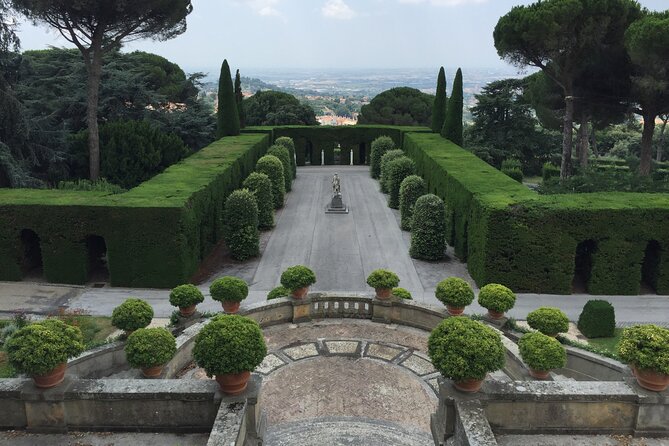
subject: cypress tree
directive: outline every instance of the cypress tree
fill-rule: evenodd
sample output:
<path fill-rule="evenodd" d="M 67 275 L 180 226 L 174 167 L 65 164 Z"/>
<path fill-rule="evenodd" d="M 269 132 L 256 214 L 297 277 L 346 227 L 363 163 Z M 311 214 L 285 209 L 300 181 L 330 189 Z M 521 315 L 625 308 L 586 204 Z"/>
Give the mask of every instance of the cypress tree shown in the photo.
<path fill-rule="evenodd" d="M 242 104 L 243 98 L 241 83 L 240 71 L 236 69 L 236 75 L 234 85 L 234 90 L 235 100 L 239 117 L 240 128 L 245 128 L 245 116 Z"/>
<path fill-rule="evenodd" d="M 442 66 L 439 71 L 437 84 L 436 95 L 433 107 L 432 116 L 432 123 L 431 127 L 434 133 L 440 133 L 443 126 L 447 107 L 446 84 L 445 72 Z"/>
<path fill-rule="evenodd" d="M 233 90 L 233 86 L 229 66 L 227 60 L 224 60 L 221 70 L 219 82 L 218 99 L 217 126 L 217 137 L 220 138 L 227 136 L 239 135 L 240 129 L 239 117 Z"/>
<path fill-rule="evenodd" d="M 462 146 L 463 142 L 463 82 L 461 69 L 458 69 L 454 82 L 451 96 L 448 102 L 448 105 L 443 127 L 441 131 L 441 135 L 456 144 Z"/>

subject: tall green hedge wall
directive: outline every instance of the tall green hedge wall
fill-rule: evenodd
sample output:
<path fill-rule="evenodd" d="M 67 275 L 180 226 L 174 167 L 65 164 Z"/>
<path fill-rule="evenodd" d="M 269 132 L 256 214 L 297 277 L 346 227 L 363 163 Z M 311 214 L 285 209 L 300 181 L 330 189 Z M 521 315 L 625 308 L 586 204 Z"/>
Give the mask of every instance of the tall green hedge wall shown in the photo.
<path fill-rule="evenodd" d="M 269 135 L 249 134 L 221 139 L 137 187 L 123 194 L 111 195 L 94 192 L 43 190 L 0 189 L 0 280 L 20 280 L 23 251 L 20 235 L 22 230 L 31 229 L 39 236 L 45 277 L 50 282 L 77 284 L 87 283 L 88 277 L 88 254 L 85 241 L 89 235 L 103 236 L 106 243 L 111 284 L 117 286 L 169 288 L 188 281 L 203 259 L 222 237 L 222 208 L 227 195 L 240 186 L 247 175 L 253 171 L 257 160 L 269 147 Z"/>

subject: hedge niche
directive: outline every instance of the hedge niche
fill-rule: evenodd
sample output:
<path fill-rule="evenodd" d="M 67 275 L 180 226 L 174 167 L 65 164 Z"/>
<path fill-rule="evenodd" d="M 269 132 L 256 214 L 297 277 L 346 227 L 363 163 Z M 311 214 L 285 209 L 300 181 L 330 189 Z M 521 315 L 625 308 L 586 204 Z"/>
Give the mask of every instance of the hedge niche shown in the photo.
<path fill-rule="evenodd" d="M 290 158 L 292 168 L 292 172 L 293 178 L 296 178 L 296 158 L 295 145 L 293 139 L 289 137 L 278 137 L 273 144 L 278 145 L 285 147 L 288 150 Z"/>
<path fill-rule="evenodd" d="M 258 208 L 255 197 L 252 192 L 247 189 L 241 189 L 233 192 L 227 199 L 225 204 L 224 219 L 226 225 L 225 230 L 225 240 L 233 258 L 242 261 L 255 256 L 259 255 L 258 211 Z"/>
<path fill-rule="evenodd" d="M 438 260 L 444 257 L 445 247 L 445 210 L 443 201 L 437 196 L 432 194 L 420 196 L 416 202 L 413 215 L 413 222 L 411 230 L 411 238 L 410 253 L 411 257 L 424 260 Z"/>
<path fill-rule="evenodd" d="M 283 167 L 284 177 L 285 191 L 290 192 L 292 188 L 292 164 L 291 164 L 289 151 L 284 146 L 278 145 L 273 145 L 267 150 L 267 155 L 271 155 L 277 157 L 281 162 Z"/>
<path fill-rule="evenodd" d="M 399 158 L 388 163 L 386 175 L 387 175 L 387 184 L 389 197 L 388 200 L 388 206 L 393 209 L 399 209 L 400 201 L 400 188 L 403 180 L 409 176 L 415 174 L 415 164 L 412 160 L 405 156 Z"/>
<path fill-rule="evenodd" d="M 244 180 L 243 187 L 251 191 L 255 197 L 258 208 L 258 228 L 262 230 L 271 229 L 274 225 L 274 205 L 272 188 L 272 184 L 269 178 L 265 173 L 253 172 Z"/>
<path fill-rule="evenodd" d="M 267 155 L 258 160 L 256 167 L 256 171 L 267 175 L 272 183 L 272 192 L 274 203 L 274 209 L 279 209 L 283 207 L 285 196 L 285 183 L 283 165 L 280 159 L 272 155 Z"/>
<path fill-rule="evenodd" d="M 381 168 L 379 180 L 380 184 L 380 189 L 382 193 L 389 193 L 389 181 L 390 177 L 388 169 L 388 165 L 393 161 L 400 158 L 405 156 L 404 152 L 400 149 L 395 149 L 387 152 L 382 156 L 381 161 Z"/>
<path fill-rule="evenodd" d="M 401 230 L 410 231 L 413 219 L 413 212 L 416 201 L 419 197 L 426 194 L 427 190 L 425 182 L 420 176 L 414 175 L 410 175 L 403 180 L 400 187 L 400 203 L 401 225 Z"/>
<path fill-rule="evenodd" d="M 389 136 L 381 136 L 373 141 L 371 145 L 371 150 L 370 171 L 372 178 L 377 179 L 381 177 L 381 164 L 383 156 L 388 152 L 396 148 L 397 147 L 394 141 Z"/>

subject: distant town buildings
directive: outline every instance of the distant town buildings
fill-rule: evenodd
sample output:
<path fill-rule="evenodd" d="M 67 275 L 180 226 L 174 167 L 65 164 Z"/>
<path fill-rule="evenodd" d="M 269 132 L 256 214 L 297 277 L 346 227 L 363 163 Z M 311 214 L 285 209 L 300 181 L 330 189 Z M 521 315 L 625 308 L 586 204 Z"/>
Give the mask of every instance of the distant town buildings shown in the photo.
<path fill-rule="evenodd" d="M 321 125 L 334 126 L 342 126 L 353 125 L 357 124 L 358 113 L 354 113 L 352 118 L 340 116 L 331 115 L 327 115 L 317 116 L 316 118 Z"/>

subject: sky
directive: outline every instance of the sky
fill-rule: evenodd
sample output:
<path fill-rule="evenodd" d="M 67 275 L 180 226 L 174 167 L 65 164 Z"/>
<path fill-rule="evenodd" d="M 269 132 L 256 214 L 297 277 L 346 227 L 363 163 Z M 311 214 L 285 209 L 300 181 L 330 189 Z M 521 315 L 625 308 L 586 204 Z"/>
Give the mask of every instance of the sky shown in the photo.
<path fill-rule="evenodd" d="M 194 11 L 187 18 L 188 30 L 173 40 L 162 42 L 146 40 L 127 44 L 124 50 L 142 50 L 158 54 L 178 64 L 188 72 L 211 71 L 227 58 L 231 66 L 242 69 L 365 69 L 459 67 L 502 68 L 509 65 L 499 59 L 493 44 L 492 33 L 498 19 L 516 5 L 533 3 L 527 0 L 193 0 Z M 42 49 L 51 46 L 66 47 L 70 45 L 54 31 L 43 25 L 36 27 L 24 21 L 19 32 L 23 49 Z M 641 0 L 639 4 L 652 10 L 663 10 L 669 8 L 668 0 Z"/>

